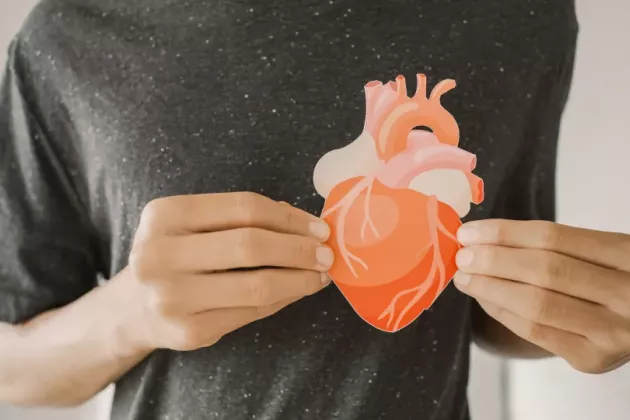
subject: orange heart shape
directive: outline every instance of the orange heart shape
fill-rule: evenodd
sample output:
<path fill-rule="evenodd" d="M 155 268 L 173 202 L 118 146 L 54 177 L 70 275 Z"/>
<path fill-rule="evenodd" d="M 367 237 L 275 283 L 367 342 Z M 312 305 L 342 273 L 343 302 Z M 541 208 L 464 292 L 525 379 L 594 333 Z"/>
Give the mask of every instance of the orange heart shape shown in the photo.
<path fill-rule="evenodd" d="M 404 328 L 432 304 L 454 273 L 454 258 L 459 246 L 454 234 L 462 223 L 454 210 L 436 199 L 409 189 L 392 189 L 375 180 L 366 183 L 367 178 L 353 178 L 336 186 L 328 197 L 324 209 L 325 219 L 331 227 L 332 233 L 328 243 L 340 261 L 336 261 L 329 273 L 353 308 L 366 322 L 379 329 L 391 332 Z"/>
<path fill-rule="evenodd" d="M 367 105 L 365 126 L 362 134 L 348 146 L 331 152 L 322 157 L 315 168 L 314 181 L 317 190 L 326 200 L 321 217 L 330 224 L 332 234 L 328 242 L 337 259 L 328 273 L 353 308 L 367 323 L 383 331 L 394 332 L 404 328 L 430 307 L 444 289 L 456 271 L 455 255 L 460 247 L 455 234 L 461 223 L 460 219 L 469 211 L 471 202 L 477 204 L 483 201 L 483 181 L 471 172 L 476 164 L 476 156 L 457 147 L 459 140 L 459 129 L 452 115 L 441 106 L 440 97 L 456 86 L 453 80 L 442 81 L 433 90 L 430 97 L 426 98 L 426 77 L 418 74 L 418 87 L 414 98 L 407 97 L 404 77 L 398 76 L 395 83 L 370 82 L 365 87 Z M 431 132 L 414 129 L 420 126 L 430 127 Z"/>

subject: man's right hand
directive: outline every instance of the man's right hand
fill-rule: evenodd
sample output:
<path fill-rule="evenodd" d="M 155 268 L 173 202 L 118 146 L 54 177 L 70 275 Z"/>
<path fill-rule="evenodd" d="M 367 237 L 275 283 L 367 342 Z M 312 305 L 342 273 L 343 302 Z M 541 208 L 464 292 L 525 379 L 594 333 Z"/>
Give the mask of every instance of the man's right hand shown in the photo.
<path fill-rule="evenodd" d="M 323 244 L 330 236 L 330 229 L 324 221 L 299 209 L 254 193 L 235 193 L 177 196 L 157 199 L 149 203 L 143 211 L 130 256 L 127 280 L 135 283 L 139 320 L 132 322 L 134 345 L 145 351 L 161 348 L 192 350 L 214 344 L 224 335 L 254 321 L 267 317 L 299 299 L 317 292 L 328 285 L 330 280 L 326 274 L 333 261 L 332 251 Z"/>
<path fill-rule="evenodd" d="M 319 291 L 330 282 L 326 274 L 332 262 L 332 252 L 323 244 L 329 236 L 329 228 L 322 220 L 296 208 L 253 193 L 227 193 L 168 197 L 152 201 L 143 211 L 130 256 L 129 265 L 106 283 L 65 306 L 49 310 L 21 325 L 0 324 L 0 402 L 29 406 L 65 406 L 83 403 L 120 377 L 156 349 L 192 350 L 214 344 L 224 335 L 247 324 L 271 315 L 296 300 Z"/>

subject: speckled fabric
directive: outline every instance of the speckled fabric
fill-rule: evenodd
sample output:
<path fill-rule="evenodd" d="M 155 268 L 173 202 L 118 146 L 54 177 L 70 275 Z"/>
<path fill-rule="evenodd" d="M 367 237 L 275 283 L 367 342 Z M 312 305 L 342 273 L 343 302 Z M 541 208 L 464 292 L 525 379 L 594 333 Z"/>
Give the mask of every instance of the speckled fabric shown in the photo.
<path fill-rule="evenodd" d="M 16 323 L 72 301 L 95 287 L 97 275 L 109 278 L 124 267 L 142 207 L 153 198 L 176 194 L 252 190 L 318 214 L 323 204 L 312 186 L 312 169 L 320 156 L 353 140 L 364 126 L 364 83 L 406 75 L 412 93 L 417 72 L 428 74 L 430 87 L 445 77 L 457 79 L 458 87 L 442 99 L 461 125 L 461 147 L 478 155 L 478 174 L 486 180 L 486 200 L 469 217 L 554 218 L 554 177 L 558 124 L 570 84 L 577 28 L 572 0 L 480 0 L 476 1 L 256 0 L 46 0 L 36 8 L 13 43 L 0 101 L 0 320 Z M 112 417 L 117 420 L 372 419 L 452 420 L 469 418 L 466 396 L 471 303 L 450 285 L 429 312 L 396 335 L 380 332 L 361 321 L 334 286 L 278 313 L 230 334 L 213 347 L 193 352 L 158 351 L 118 381 Z"/>

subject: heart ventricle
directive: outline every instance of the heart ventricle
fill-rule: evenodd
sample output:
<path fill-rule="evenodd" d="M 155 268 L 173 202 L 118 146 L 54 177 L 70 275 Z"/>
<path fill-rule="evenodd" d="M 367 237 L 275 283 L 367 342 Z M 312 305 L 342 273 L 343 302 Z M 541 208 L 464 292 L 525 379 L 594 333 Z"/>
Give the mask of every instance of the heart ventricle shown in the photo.
<path fill-rule="evenodd" d="M 337 258 L 329 274 L 353 308 L 367 323 L 383 331 L 395 332 L 407 326 L 432 304 L 454 274 L 454 258 L 459 246 L 454 234 L 462 222 L 455 211 L 435 198 L 410 189 L 396 189 L 385 186 L 377 180 L 365 177 L 356 177 L 338 184 L 327 197 L 322 216 L 331 225 L 332 234 L 328 242 Z"/>

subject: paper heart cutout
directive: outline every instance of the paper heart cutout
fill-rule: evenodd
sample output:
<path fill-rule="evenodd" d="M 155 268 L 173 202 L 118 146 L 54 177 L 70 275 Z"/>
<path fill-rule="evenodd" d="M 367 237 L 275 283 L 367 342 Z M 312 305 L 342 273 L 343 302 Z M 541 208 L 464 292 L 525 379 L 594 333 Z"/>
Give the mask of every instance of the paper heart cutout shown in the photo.
<path fill-rule="evenodd" d="M 326 199 L 321 217 L 331 225 L 332 234 L 327 243 L 335 254 L 335 262 L 328 273 L 358 315 L 372 326 L 387 332 L 398 331 L 411 323 L 436 300 L 456 271 L 455 255 L 460 246 L 455 235 L 463 217 L 470 211 L 470 203 L 478 204 L 483 201 L 483 181 L 471 172 L 476 166 L 476 156 L 459 148 L 459 128 L 454 118 L 440 103 L 441 96 L 456 86 L 453 80 L 442 81 L 432 90 L 430 98 L 426 97 L 426 77 L 419 73 L 416 95 L 408 98 L 404 76 L 398 76 L 395 83 L 370 82 L 365 86 L 366 104 L 366 120 L 362 134 L 347 146 L 327 153 L 317 163 L 314 173 L 314 184 L 318 193 Z M 414 128 L 429 127 L 431 132 Z"/>

